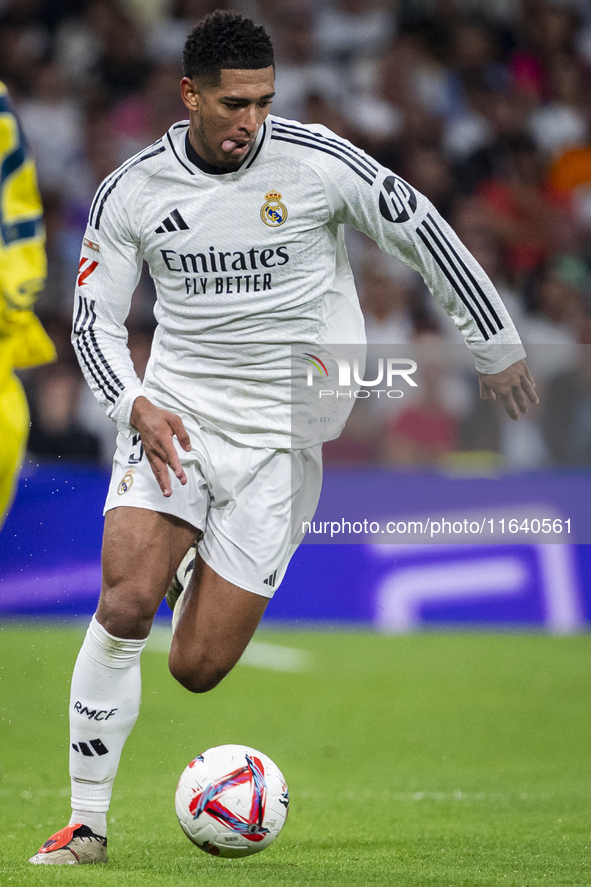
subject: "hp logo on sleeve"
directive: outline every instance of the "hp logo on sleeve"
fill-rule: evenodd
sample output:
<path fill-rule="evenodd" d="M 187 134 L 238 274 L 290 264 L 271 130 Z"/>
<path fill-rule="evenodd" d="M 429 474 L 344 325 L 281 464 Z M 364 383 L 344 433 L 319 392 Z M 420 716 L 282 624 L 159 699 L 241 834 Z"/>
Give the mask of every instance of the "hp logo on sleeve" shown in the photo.
<path fill-rule="evenodd" d="M 406 182 L 394 175 L 390 175 L 384 181 L 381 187 L 379 199 L 379 208 L 382 215 L 386 220 L 395 223 L 402 223 L 408 221 L 415 212 L 417 207 L 417 201 L 416 194 Z"/>

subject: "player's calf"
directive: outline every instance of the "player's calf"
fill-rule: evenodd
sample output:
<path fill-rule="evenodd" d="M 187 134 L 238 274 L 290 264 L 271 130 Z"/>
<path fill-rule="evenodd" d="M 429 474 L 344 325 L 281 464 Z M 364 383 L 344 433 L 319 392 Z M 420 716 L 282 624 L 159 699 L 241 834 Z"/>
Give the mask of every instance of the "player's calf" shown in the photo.
<path fill-rule="evenodd" d="M 186 688 L 192 692 L 203 693 L 215 687 L 229 672 L 239 660 L 258 625 L 268 602 L 268 598 L 243 589 L 225 579 L 197 555 L 193 571 L 188 570 L 179 579 L 185 587 L 175 606 L 174 618 L 178 617 L 175 627 L 169 659 L 169 668 L 173 676 Z"/>

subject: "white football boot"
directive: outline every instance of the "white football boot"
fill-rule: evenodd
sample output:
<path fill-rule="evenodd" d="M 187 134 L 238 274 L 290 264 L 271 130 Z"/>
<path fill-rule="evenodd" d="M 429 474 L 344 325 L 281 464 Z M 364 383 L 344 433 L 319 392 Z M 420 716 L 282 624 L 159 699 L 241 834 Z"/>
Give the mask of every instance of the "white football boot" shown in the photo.
<path fill-rule="evenodd" d="M 34 856 L 29 859 L 30 863 L 37 865 L 71 865 L 104 863 L 108 862 L 107 849 L 107 838 L 95 834 L 88 826 L 81 824 L 73 824 L 65 827 L 49 838 Z"/>
<path fill-rule="evenodd" d="M 194 570 L 196 559 L 196 542 L 188 551 L 181 563 L 166 593 L 166 600 L 168 605 L 173 612 L 172 617 L 172 627 L 173 633 L 179 620 L 185 590 L 188 585 Z"/>

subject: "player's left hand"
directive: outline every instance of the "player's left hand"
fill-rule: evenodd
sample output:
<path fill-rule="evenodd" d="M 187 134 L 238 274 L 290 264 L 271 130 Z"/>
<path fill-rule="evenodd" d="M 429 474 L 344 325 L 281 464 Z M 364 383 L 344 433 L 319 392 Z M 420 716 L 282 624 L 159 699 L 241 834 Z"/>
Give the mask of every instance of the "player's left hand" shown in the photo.
<path fill-rule="evenodd" d="M 494 404 L 498 397 L 510 418 L 517 420 L 520 413 L 525 414 L 528 410 L 529 406 L 528 402 L 535 405 L 540 402 L 535 390 L 535 382 L 528 368 L 524 359 L 522 359 L 498 373 L 492 374 L 478 373 L 480 385 L 480 398 Z"/>

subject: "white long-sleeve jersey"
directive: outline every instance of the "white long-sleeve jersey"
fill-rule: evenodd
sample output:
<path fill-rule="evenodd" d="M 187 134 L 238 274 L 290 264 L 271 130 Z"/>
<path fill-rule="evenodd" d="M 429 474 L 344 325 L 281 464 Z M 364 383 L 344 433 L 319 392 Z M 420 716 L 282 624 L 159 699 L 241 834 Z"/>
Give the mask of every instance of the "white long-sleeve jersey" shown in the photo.
<path fill-rule="evenodd" d="M 296 343 L 311 352 L 329 343 L 363 343 L 363 320 L 344 244 L 343 227 L 346 222 L 372 237 L 382 249 L 420 272 L 429 288 L 460 328 L 481 372 L 497 372 L 524 356 L 517 332 L 490 280 L 428 200 L 397 176 L 323 126 L 307 125 L 270 116 L 261 128 L 253 148 L 237 172 L 206 174 L 189 160 L 186 151 L 187 121 L 175 124 L 164 137 L 123 164 L 101 184 L 93 202 L 82 247 L 75 300 L 73 340 L 85 377 L 102 406 L 124 432 L 131 432 L 129 421 L 134 399 L 141 393 L 182 414 L 190 413 L 237 441 L 251 446 L 290 447 L 291 346 Z M 129 355 L 125 322 L 144 259 L 147 263 L 157 291 L 155 314 L 158 324 L 144 383 L 139 382 Z M 299 446 L 336 436 L 341 428 L 314 430 L 315 439 L 300 440 Z"/>

